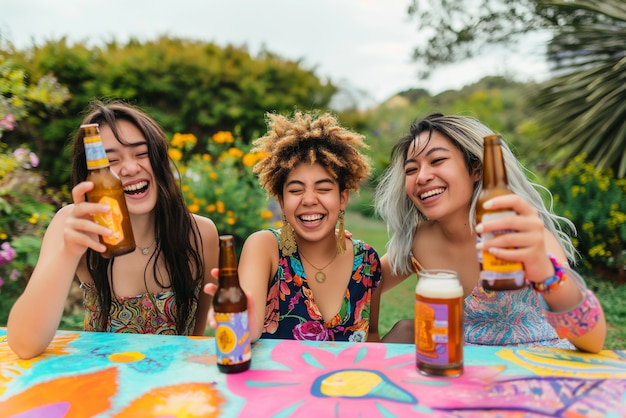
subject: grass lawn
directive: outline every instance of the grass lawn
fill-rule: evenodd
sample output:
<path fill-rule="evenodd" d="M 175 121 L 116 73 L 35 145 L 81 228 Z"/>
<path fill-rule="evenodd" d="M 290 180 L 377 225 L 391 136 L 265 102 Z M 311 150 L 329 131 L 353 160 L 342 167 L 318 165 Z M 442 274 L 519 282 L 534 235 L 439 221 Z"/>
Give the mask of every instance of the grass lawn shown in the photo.
<path fill-rule="evenodd" d="M 626 349 L 626 292 L 626 285 L 616 285 L 592 278 L 586 277 L 587 284 L 595 292 L 602 304 L 607 321 L 608 332 L 605 345 L 605 349 Z M 414 318 L 413 310 L 414 292 L 416 284 L 416 276 L 414 275 L 395 288 L 389 291 L 382 296 L 379 328 L 382 336 L 400 319 Z M 385 225 L 381 222 L 363 216 L 354 212 L 348 212 L 346 216 L 346 228 L 352 233 L 355 238 L 363 240 L 376 248 L 381 257 L 386 251 L 387 234 Z"/>

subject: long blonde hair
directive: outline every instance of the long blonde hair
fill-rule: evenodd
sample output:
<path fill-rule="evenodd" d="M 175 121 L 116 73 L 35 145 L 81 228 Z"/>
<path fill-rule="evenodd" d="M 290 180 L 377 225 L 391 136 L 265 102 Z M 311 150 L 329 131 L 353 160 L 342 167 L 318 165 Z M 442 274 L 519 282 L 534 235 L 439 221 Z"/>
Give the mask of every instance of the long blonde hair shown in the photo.
<path fill-rule="evenodd" d="M 409 274 L 413 272 L 409 257 L 417 228 L 427 220 L 406 194 L 404 165 L 409 149 L 415 138 L 423 132 L 439 132 L 449 139 L 463 154 L 469 174 L 482 167 L 483 149 L 483 137 L 495 133 L 476 119 L 465 116 L 453 115 L 445 116 L 436 112 L 411 125 L 409 134 L 401 138 L 393 147 L 390 165 L 383 174 L 375 192 L 375 205 L 376 211 L 386 223 L 390 238 L 387 244 L 387 254 L 393 274 Z M 509 184 L 513 192 L 525 199 L 537 210 L 547 229 L 558 239 L 570 262 L 574 265 L 577 253 L 569 235 L 563 229 L 563 224 L 575 236 L 576 230 L 574 224 L 567 218 L 554 214 L 552 208 L 552 195 L 548 189 L 529 180 L 525 174 L 528 170 L 523 167 L 503 140 L 503 151 Z M 478 195 L 483 183 L 481 178 L 474 186 L 469 218 L 469 225 L 473 233 L 475 225 L 475 212 Z M 550 204 L 548 209 L 544 203 L 540 190 L 549 198 Z"/>

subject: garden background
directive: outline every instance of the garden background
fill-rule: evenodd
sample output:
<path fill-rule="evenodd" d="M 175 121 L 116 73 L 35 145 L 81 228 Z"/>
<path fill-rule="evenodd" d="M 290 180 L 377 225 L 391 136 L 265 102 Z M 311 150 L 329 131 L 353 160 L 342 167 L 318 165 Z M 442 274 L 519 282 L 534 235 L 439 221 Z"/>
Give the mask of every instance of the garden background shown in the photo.
<path fill-rule="evenodd" d="M 606 348 L 626 348 L 626 249 L 626 180 L 609 164 L 601 165 L 582 150 L 564 144 L 546 153 L 548 127 L 536 102 L 548 84 L 519 83 L 503 77 L 487 77 L 460 90 L 433 95 L 421 89 L 400 92 L 374 108 L 331 108 L 331 100 L 342 88 L 317 77 L 314 71 L 266 51 L 252 57 L 245 49 L 179 38 L 160 37 L 149 41 L 110 42 L 98 48 L 57 39 L 19 51 L 0 37 L 0 326 L 4 326 L 11 305 L 24 287 L 37 260 L 41 238 L 55 210 L 71 201 L 68 187 L 69 143 L 82 118 L 81 113 L 92 98 L 122 98 L 143 108 L 163 126 L 170 139 L 170 158 L 180 173 L 181 186 L 190 211 L 213 218 L 220 232 L 235 234 L 239 246 L 250 232 L 279 223 L 275 204 L 266 199 L 250 170 L 259 156 L 250 152 L 250 141 L 265 132 L 265 112 L 291 113 L 295 109 L 335 112 L 342 124 L 366 135 L 375 171 L 359 195 L 352 195 L 346 226 L 359 238 L 369 242 L 383 255 L 387 238 L 385 227 L 372 211 L 372 192 L 379 175 L 388 163 L 391 146 L 407 131 L 411 122 L 431 112 L 454 113 L 476 116 L 509 140 L 520 160 L 537 175 L 531 179 L 553 191 L 555 211 L 572 219 L 580 232 L 575 241 L 582 258 L 577 268 L 583 272 L 589 284 L 598 294 L 610 323 Z M 415 277 L 383 296 L 381 329 L 384 334 L 397 319 L 412 316 Z M 75 288 L 67 306 L 61 328 L 81 328 L 80 292 Z"/>

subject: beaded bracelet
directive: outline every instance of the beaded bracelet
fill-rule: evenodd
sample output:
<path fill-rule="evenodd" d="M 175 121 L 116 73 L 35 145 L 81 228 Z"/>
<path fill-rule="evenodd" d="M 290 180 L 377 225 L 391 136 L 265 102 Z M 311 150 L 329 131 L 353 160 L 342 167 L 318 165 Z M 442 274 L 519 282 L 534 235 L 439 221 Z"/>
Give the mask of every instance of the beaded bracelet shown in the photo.
<path fill-rule="evenodd" d="M 563 284 L 567 277 L 564 273 L 564 269 L 563 268 L 555 257 L 549 254 L 548 253 L 548 257 L 553 265 L 555 270 L 555 274 L 544 281 L 540 283 L 531 282 L 532 288 L 536 291 L 544 293 L 548 293 L 559 288 Z"/>

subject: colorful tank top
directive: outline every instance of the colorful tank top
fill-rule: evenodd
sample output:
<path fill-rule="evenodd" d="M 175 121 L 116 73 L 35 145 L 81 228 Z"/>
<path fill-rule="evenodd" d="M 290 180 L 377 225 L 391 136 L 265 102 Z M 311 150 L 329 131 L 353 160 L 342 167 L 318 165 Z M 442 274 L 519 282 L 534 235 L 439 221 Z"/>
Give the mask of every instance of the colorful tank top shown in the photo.
<path fill-rule="evenodd" d="M 112 300 L 109 321 L 105 330 L 100 329 L 98 321 L 100 308 L 96 290 L 94 285 L 89 283 L 80 283 L 84 293 L 83 304 L 85 309 L 84 326 L 84 331 L 101 331 L 118 333 L 163 334 L 177 335 L 176 322 L 176 306 L 174 293 L 170 291 L 159 293 L 146 293 L 135 296 L 121 297 L 116 295 Z M 185 330 L 185 335 L 191 335 L 194 331 L 197 306 L 197 302 L 194 302 Z M 195 291 L 197 299 L 201 288 L 200 284 Z"/>
<path fill-rule="evenodd" d="M 377 288 L 382 274 L 378 254 L 373 248 L 364 242 L 353 239 L 354 253 L 354 263 L 350 280 L 339 311 L 329 322 L 325 322 L 317 306 L 311 290 L 298 252 L 285 257 L 279 247 L 279 264 L 277 272 L 270 282 L 266 305 L 266 317 L 261 338 L 330 341 L 365 341 L 369 330 L 370 303 L 372 292 Z M 281 231 L 271 229 L 279 241 Z"/>
<path fill-rule="evenodd" d="M 476 286 L 471 293 L 464 301 L 464 336 L 466 345 L 488 345 L 530 347 L 554 347 L 571 349 L 575 347 L 566 339 L 560 339 L 554 329 L 548 322 L 543 312 L 547 306 L 539 294 L 528 286 L 517 291 L 501 291 L 495 292 Z M 414 268 L 420 264 L 412 255 L 411 257 Z"/>

